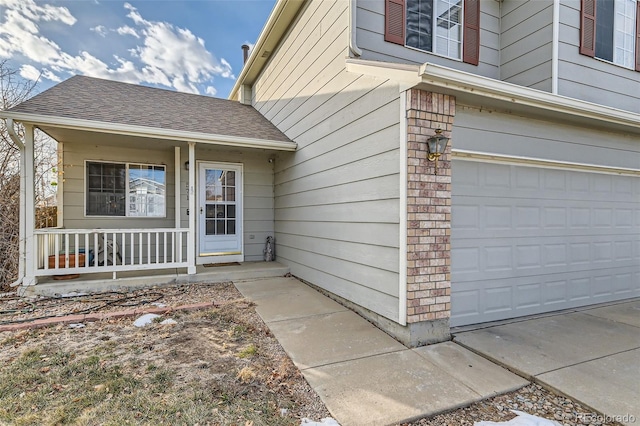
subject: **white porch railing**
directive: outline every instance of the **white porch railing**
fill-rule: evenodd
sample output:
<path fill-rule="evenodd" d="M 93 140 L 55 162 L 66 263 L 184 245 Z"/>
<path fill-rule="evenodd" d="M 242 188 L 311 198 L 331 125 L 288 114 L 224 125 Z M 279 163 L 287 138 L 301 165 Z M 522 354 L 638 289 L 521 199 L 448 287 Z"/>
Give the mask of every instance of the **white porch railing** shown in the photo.
<path fill-rule="evenodd" d="M 110 272 L 127 271 L 188 267 L 187 249 L 189 229 L 164 228 L 144 229 L 50 229 L 36 229 L 35 234 L 37 258 L 35 276 L 103 272 Z"/>

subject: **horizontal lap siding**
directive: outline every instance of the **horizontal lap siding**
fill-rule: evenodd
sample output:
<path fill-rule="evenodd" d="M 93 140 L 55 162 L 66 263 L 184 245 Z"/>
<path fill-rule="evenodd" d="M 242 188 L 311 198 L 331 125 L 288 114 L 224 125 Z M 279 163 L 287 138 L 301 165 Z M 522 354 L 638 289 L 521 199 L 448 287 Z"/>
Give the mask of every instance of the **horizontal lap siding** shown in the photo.
<path fill-rule="evenodd" d="M 640 146 L 635 136 L 599 131 L 593 128 L 572 126 L 541 120 L 485 110 L 482 112 L 476 108 L 460 106 L 457 111 L 454 127 L 455 148 L 482 152 L 588 164 L 596 164 L 605 166 L 636 169 L 640 166 Z"/>
<path fill-rule="evenodd" d="M 299 145 L 296 153 L 278 155 L 275 164 L 275 219 L 277 259 L 290 267 L 293 274 L 357 304 L 394 320 L 398 319 L 399 205 L 399 87 L 387 81 L 346 73 L 344 60 L 348 53 L 348 2 L 340 1 L 309 2 L 253 87 L 254 107 Z"/>
<path fill-rule="evenodd" d="M 562 0 L 560 7 L 559 62 L 559 94 L 575 98 L 630 111 L 640 114 L 640 72 L 618 66 L 593 58 L 579 54 L 580 14 L 580 0 Z"/>
<path fill-rule="evenodd" d="M 500 79 L 512 83 L 547 91 L 551 91 L 552 24 L 552 0 L 530 0 L 522 2 L 500 2 L 502 10 L 500 46 L 501 45 L 500 60 Z"/>
<path fill-rule="evenodd" d="M 273 186 L 273 164 L 269 162 L 269 154 L 264 152 L 258 152 L 254 150 L 235 150 L 231 151 L 226 149 L 199 145 L 196 149 L 196 160 L 201 161 L 239 163 L 243 164 L 243 188 L 244 192 L 243 205 L 244 261 L 259 261 L 263 260 L 266 237 L 274 235 L 274 209 Z M 188 205 L 187 194 L 183 192 L 182 201 L 182 227 L 188 227 L 188 217 L 185 212 Z M 188 150 L 186 147 L 181 150 L 182 164 L 188 159 Z M 188 180 L 188 173 L 183 166 L 181 178 L 184 186 Z"/>
<path fill-rule="evenodd" d="M 63 226 L 68 229 L 121 228 L 151 228 L 174 227 L 174 164 L 174 153 L 171 147 L 156 151 L 99 145 L 93 145 L 89 143 L 66 141 L 63 145 L 63 193 Z M 86 160 L 92 161 L 119 162 L 166 165 L 166 218 L 104 217 L 85 217 L 85 171 L 84 166 Z"/>
<path fill-rule="evenodd" d="M 480 32 L 480 50 L 478 66 L 472 65 L 392 43 L 384 42 L 384 1 L 374 0 L 358 0 L 356 15 L 356 36 L 358 47 L 363 51 L 361 59 L 406 63 L 414 63 L 421 64 L 427 62 L 445 66 L 480 75 L 493 78 L 499 78 L 500 55 L 499 51 L 500 39 L 499 32 L 500 28 L 499 3 L 494 1 L 481 1 Z"/>

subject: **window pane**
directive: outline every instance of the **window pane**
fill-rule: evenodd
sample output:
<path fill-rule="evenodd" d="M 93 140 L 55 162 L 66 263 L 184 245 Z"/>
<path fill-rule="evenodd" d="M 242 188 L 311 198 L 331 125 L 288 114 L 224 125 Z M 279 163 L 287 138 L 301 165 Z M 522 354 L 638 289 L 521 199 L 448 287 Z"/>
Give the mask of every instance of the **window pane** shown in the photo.
<path fill-rule="evenodd" d="M 632 69 L 634 68 L 635 50 L 636 24 L 636 0 L 615 0 L 614 7 L 614 46 L 613 62 L 619 65 Z"/>
<path fill-rule="evenodd" d="M 236 233 L 235 228 L 235 220 L 231 220 L 227 221 L 227 234 L 229 235 L 233 235 Z"/>
<path fill-rule="evenodd" d="M 225 200 L 228 201 L 235 201 L 235 188 L 233 187 L 230 187 L 226 188 L 226 196 Z"/>
<path fill-rule="evenodd" d="M 427 51 L 432 51 L 433 14 L 433 0 L 407 0 L 406 7 L 406 45 Z"/>
<path fill-rule="evenodd" d="M 226 235 L 225 220 L 216 220 L 216 235 Z"/>
<path fill-rule="evenodd" d="M 206 228 L 205 231 L 206 235 L 215 235 L 215 221 L 213 220 L 206 220 L 205 227 Z"/>
<path fill-rule="evenodd" d="M 613 61 L 614 31 L 614 1 L 596 1 L 596 37 L 595 56 L 608 61 Z"/>
<path fill-rule="evenodd" d="M 91 216 L 124 216 L 126 209 L 126 201 L 124 179 L 126 172 L 126 168 L 125 164 L 119 164 L 92 162 L 87 162 L 86 193 L 86 215 Z"/>
<path fill-rule="evenodd" d="M 165 214 L 165 171 L 164 166 L 136 165 L 131 164 L 129 167 L 129 186 L 130 206 L 134 204 L 134 208 L 129 208 L 129 216 L 144 217 L 163 217 Z"/>

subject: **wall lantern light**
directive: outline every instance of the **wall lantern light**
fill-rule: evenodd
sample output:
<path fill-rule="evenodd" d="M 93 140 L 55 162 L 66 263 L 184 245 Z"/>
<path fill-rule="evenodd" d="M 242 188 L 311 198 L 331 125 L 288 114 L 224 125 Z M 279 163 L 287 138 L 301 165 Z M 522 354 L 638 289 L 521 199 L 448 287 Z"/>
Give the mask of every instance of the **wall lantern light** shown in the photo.
<path fill-rule="evenodd" d="M 185 171 L 186 170 L 188 171 L 189 169 L 189 165 L 190 167 L 189 161 L 186 161 L 184 164 Z"/>
<path fill-rule="evenodd" d="M 437 163 L 439 158 L 444 152 L 448 143 L 449 138 L 443 135 L 441 129 L 437 129 L 435 135 L 431 137 L 427 140 L 428 158 L 429 161 L 435 161 L 435 165 L 434 172 L 437 176 Z"/>

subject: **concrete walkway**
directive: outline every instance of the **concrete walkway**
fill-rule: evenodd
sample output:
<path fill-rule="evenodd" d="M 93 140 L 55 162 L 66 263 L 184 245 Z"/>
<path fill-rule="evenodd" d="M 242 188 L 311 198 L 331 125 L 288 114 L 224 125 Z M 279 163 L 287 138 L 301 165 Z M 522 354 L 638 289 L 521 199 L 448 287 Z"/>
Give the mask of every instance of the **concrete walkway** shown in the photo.
<path fill-rule="evenodd" d="M 562 314 L 527 320 L 455 334 L 454 341 L 506 367 L 574 399 L 624 424 L 637 424 L 640 420 L 640 332 L 640 298 L 635 300 L 602 307 L 582 309 Z"/>
<path fill-rule="evenodd" d="M 356 314 L 294 278 L 270 278 L 270 279 L 236 282 L 236 286 L 243 295 L 257 304 L 257 311 L 312 387 L 320 396 L 335 419 L 342 425 L 377 425 L 394 424 L 435 414 L 467 405 L 479 400 L 520 388 L 529 382 L 451 342 L 414 349 L 407 348 Z"/>

